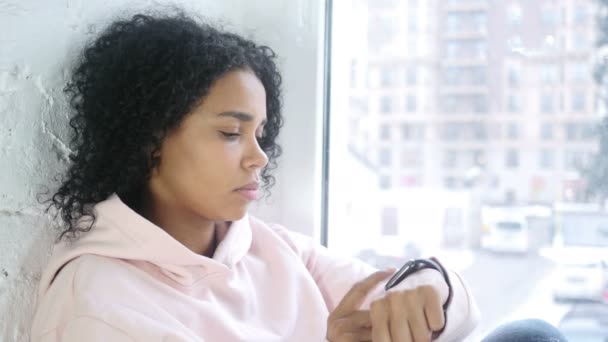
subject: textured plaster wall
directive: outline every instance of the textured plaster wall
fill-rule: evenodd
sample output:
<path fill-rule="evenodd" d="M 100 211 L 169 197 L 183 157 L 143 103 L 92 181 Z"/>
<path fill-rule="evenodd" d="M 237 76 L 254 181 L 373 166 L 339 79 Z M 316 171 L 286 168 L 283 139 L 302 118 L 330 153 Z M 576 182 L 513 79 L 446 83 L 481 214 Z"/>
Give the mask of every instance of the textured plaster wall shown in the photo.
<path fill-rule="evenodd" d="M 301 75 L 284 73 L 286 87 L 295 91 L 286 92 L 285 111 L 292 113 L 292 123 L 285 126 L 284 135 L 296 138 L 294 142 L 284 141 L 285 154 L 314 156 L 320 146 L 313 144 L 302 144 L 297 134 L 302 134 L 310 140 L 320 123 L 311 115 L 321 107 L 318 99 L 319 73 L 309 72 L 318 68 L 319 45 L 316 41 L 320 5 L 313 1 L 294 1 L 268 0 L 263 1 L 231 0 L 164 1 L 76 0 L 0 0 L 0 341 L 27 341 L 36 297 L 35 293 L 40 274 L 47 261 L 56 232 L 51 229 L 51 218 L 43 214 L 43 207 L 36 200 L 38 194 L 57 185 L 51 180 L 67 167 L 69 153 L 67 123 L 69 113 L 62 91 L 68 76 L 70 63 L 85 41 L 95 35 L 110 19 L 119 14 L 126 15 L 145 8 L 161 9 L 173 4 L 202 15 L 214 22 L 227 23 L 226 27 L 241 32 L 273 47 L 283 58 L 283 69 L 304 70 Z M 256 208 L 262 214 L 308 234 L 314 234 L 316 213 L 299 210 L 302 204 L 316 199 L 318 190 L 307 185 L 307 178 L 319 174 L 318 168 L 303 160 L 287 156 L 283 167 L 279 171 L 300 181 L 291 188 L 299 192 L 298 202 L 284 202 L 285 209 L 271 206 Z M 282 196 L 282 182 L 279 178 L 272 203 L 276 203 Z M 298 96 L 297 92 L 307 92 L 307 96 Z M 291 54 L 294 59 L 285 58 Z"/>

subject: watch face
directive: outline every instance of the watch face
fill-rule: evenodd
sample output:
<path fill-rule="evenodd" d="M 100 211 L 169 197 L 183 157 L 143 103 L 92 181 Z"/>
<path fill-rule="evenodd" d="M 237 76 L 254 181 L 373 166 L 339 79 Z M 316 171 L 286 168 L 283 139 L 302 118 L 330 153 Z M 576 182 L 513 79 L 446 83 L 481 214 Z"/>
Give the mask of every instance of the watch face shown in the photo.
<path fill-rule="evenodd" d="M 386 291 L 387 290 L 393 287 L 397 284 L 401 282 L 412 270 L 415 266 L 415 261 L 411 260 L 407 262 L 390 278 L 385 287 Z"/>

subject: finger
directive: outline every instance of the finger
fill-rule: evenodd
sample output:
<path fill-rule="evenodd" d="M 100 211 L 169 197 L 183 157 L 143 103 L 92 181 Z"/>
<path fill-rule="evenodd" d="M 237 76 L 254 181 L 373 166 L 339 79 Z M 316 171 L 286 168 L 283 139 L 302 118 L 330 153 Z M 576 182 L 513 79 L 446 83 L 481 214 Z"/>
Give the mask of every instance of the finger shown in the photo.
<path fill-rule="evenodd" d="M 387 305 L 384 299 L 382 299 L 372 303 L 370 312 L 372 324 L 372 342 L 391 342 L 391 339 L 389 327 L 389 314 Z"/>
<path fill-rule="evenodd" d="M 371 326 L 370 328 L 366 328 L 358 330 L 355 334 L 357 337 L 357 341 L 366 342 L 371 342 L 372 340 L 372 331 Z"/>
<path fill-rule="evenodd" d="M 367 328 L 365 329 L 361 329 L 354 332 L 344 333 L 346 334 L 341 335 L 341 340 L 339 341 L 351 342 L 349 341 L 356 342 L 371 342 L 372 340 L 372 335 L 371 328 Z"/>
<path fill-rule="evenodd" d="M 401 342 L 402 341 L 412 341 L 411 331 L 408 325 L 409 311 L 417 309 L 416 303 L 407 301 L 406 299 L 405 292 L 389 292 L 385 298 L 388 301 L 390 309 L 389 326 L 392 340 Z"/>
<path fill-rule="evenodd" d="M 425 313 L 422 306 L 418 306 L 415 310 L 409 312 L 408 321 L 409 328 L 411 335 L 413 341 L 420 342 L 430 342 L 431 340 L 432 333 L 427 324 Z"/>
<path fill-rule="evenodd" d="M 359 310 L 352 313 L 345 317 L 353 324 L 353 328 L 352 330 L 363 328 L 371 328 L 372 324 L 371 323 L 371 319 L 369 310 Z"/>
<path fill-rule="evenodd" d="M 332 322 L 332 327 L 337 330 L 337 334 L 351 333 L 362 329 L 371 328 L 371 320 L 370 315 L 368 311 L 359 310 L 361 311 L 356 311 L 346 316 L 337 319 Z"/>
<path fill-rule="evenodd" d="M 445 323 L 445 318 L 441 301 L 439 294 L 430 286 L 424 286 L 419 289 L 424 298 L 424 311 L 428 327 L 432 331 L 440 331 L 444 327 Z"/>
<path fill-rule="evenodd" d="M 355 310 L 357 310 L 371 289 L 381 281 L 385 279 L 395 271 L 391 269 L 391 270 L 378 271 L 358 282 L 347 292 L 334 311 L 334 315 L 341 317 Z"/>

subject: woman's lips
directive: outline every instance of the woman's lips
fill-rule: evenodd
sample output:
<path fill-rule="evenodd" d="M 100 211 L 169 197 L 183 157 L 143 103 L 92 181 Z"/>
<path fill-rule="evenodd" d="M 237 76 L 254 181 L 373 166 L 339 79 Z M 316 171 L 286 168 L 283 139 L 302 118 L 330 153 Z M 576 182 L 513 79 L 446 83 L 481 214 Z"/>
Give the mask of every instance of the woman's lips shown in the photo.
<path fill-rule="evenodd" d="M 258 193 L 257 189 L 253 189 L 242 188 L 237 190 L 238 194 L 239 193 L 247 199 L 252 201 L 257 199 L 257 193 Z"/>
<path fill-rule="evenodd" d="M 257 199 L 258 190 L 259 186 L 259 183 L 254 181 L 236 190 L 238 192 L 247 199 L 253 201 L 253 200 Z"/>

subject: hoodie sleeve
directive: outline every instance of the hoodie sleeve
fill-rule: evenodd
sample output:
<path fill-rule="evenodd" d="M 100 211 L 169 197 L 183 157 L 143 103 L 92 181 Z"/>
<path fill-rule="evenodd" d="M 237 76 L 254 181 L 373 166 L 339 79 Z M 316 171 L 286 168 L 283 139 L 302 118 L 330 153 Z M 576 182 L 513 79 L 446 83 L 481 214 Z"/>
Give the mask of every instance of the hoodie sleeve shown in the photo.
<path fill-rule="evenodd" d="M 305 235 L 289 231 L 283 227 L 275 225 L 274 229 L 302 260 L 319 288 L 330 312 L 334 310 L 337 305 L 354 284 L 377 270 L 373 267 L 356 258 L 339 257 L 331 254 L 329 250 Z M 444 331 L 437 340 L 441 342 L 462 340 L 472 331 L 479 321 L 479 311 L 468 287 L 457 273 L 448 271 L 453 291 L 453 297 L 447 313 L 447 323 Z M 448 290 L 447 285 L 439 272 L 432 270 L 423 270 L 405 279 L 394 290 L 413 288 L 423 285 L 430 285 L 436 288 L 443 300 L 447 300 Z M 362 305 L 362 309 L 369 309 L 371 302 L 384 296 L 384 282 L 377 286 L 371 291 Z M 402 265 L 394 265 L 399 268 Z"/>
<path fill-rule="evenodd" d="M 33 339 L 32 342 L 78 342 L 82 341 L 95 342 L 103 342 L 107 341 L 120 342 L 133 342 L 135 340 L 122 331 L 97 318 L 84 316 L 72 319 L 66 323 L 62 329 L 57 328 L 45 334 L 38 339 Z"/>

